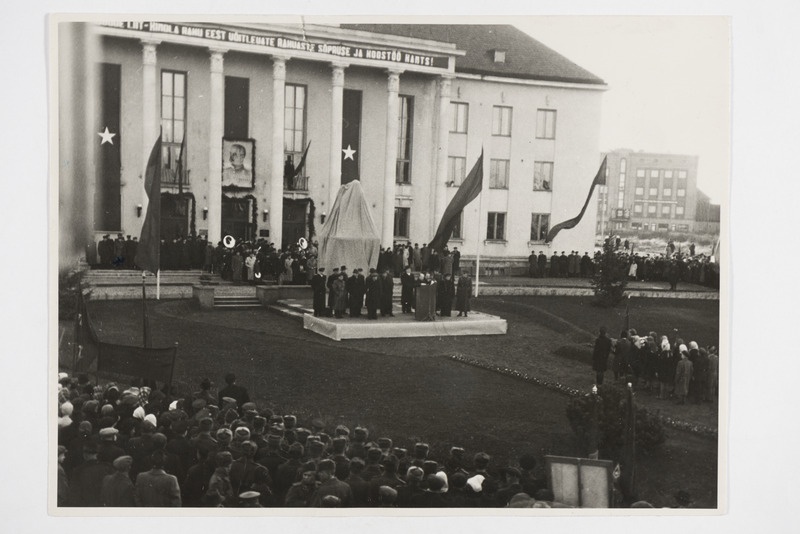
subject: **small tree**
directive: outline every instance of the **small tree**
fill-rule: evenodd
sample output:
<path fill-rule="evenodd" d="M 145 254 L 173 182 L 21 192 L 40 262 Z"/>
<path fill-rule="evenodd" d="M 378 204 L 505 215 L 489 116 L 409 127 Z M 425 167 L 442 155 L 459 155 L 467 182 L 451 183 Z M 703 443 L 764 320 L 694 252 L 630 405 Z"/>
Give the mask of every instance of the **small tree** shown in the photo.
<path fill-rule="evenodd" d="M 617 254 L 614 240 L 610 238 L 605 240 L 602 251 L 592 279 L 592 283 L 596 297 L 595 304 L 606 307 L 613 307 L 622 300 L 627 281 L 626 262 L 623 256 Z"/>

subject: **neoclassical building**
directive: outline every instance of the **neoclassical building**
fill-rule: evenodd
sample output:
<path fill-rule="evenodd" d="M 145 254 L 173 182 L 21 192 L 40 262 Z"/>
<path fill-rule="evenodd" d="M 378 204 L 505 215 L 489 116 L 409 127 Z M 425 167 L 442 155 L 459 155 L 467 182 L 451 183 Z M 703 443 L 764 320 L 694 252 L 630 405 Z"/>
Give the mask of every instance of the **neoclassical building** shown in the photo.
<path fill-rule="evenodd" d="M 548 228 L 579 213 L 601 160 L 598 144 L 604 81 L 510 25 L 300 25 L 261 23 L 135 22 L 95 23 L 79 29 L 61 24 L 59 35 L 59 147 L 62 262 L 71 262 L 107 233 L 138 235 L 149 203 L 144 188 L 145 163 L 157 137 L 162 135 L 162 238 L 205 234 L 214 244 L 227 234 L 247 239 L 265 238 L 279 246 L 305 236 L 311 240 L 331 209 L 340 184 L 359 179 L 384 246 L 400 241 L 423 244 L 432 238 L 449 200 L 484 150 L 484 183 L 482 195 L 467 207 L 449 245 L 459 247 L 467 263 L 480 250 L 482 264 L 495 273 L 524 262 L 531 250 L 592 250 L 597 203 L 591 202 L 581 224 L 544 244 Z M 83 150 L 85 172 L 77 173 L 65 160 L 73 150 Z M 86 115 L 69 106 L 91 94 Z M 75 140 L 82 135 L 91 146 L 88 150 Z M 84 219 L 74 214 L 86 206 Z"/>

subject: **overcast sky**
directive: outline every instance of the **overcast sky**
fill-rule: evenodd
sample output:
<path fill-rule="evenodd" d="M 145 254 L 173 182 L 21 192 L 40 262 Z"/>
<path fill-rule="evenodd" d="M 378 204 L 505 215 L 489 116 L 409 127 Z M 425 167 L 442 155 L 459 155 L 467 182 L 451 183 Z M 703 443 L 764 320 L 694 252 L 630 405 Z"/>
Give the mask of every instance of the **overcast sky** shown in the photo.
<path fill-rule="evenodd" d="M 604 151 L 616 148 L 699 155 L 698 186 L 718 204 L 725 198 L 730 162 L 730 39 L 728 19 L 723 17 L 616 17 L 606 16 L 578 17 L 518 17 L 513 24 L 535 38 L 606 81 L 610 88 L 604 95 L 600 147 Z"/>

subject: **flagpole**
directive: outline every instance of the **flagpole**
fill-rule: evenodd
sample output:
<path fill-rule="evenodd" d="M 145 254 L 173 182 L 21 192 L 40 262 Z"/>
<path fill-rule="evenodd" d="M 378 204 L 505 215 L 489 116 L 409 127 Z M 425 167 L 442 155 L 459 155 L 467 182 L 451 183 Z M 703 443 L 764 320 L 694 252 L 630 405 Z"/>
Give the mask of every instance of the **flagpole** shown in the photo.
<path fill-rule="evenodd" d="M 476 267 L 475 280 L 474 297 L 478 298 L 479 292 L 480 262 L 481 223 L 482 201 L 482 192 L 483 188 L 481 186 L 481 191 L 479 195 L 479 205 L 477 221 L 477 231 L 476 236 L 477 240 L 476 249 Z"/>
<path fill-rule="evenodd" d="M 147 317 L 146 294 L 145 282 L 146 278 L 146 271 L 142 269 L 142 294 L 143 326 L 143 346 L 147 347 L 148 328 L 147 327 Z"/>
<path fill-rule="evenodd" d="M 156 279 L 157 283 L 156 290 L 156 300 L 160 300 L 160 268 L 159 268 L 156 273 Z"/>

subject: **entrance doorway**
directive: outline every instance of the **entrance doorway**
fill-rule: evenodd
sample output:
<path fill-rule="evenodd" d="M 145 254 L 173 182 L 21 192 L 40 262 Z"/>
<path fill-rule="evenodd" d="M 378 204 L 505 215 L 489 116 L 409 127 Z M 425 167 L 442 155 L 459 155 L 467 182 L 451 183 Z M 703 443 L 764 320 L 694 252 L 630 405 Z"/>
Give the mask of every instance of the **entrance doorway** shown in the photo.
<path fill-rule="evenodd" d="M 161 193 L 161 238 L 167 240 L 172 240 L 176 238 L 189 236 L 190 232 L 190 219 L 192 198 L 187 195 L 182 196 L 175 194 Z"/>
<path fill-rule="evenodd" d="M 286 245 L 297 243 L 301 237 L 308 239 L 308 228 L 307 224 L 308 218 L 308 210 L 310 202 L 308 199 L 290 200 L 292 199 L 283 199 L 283 206 L 282 244 Z"/>
<path fill-rule="evenodd" d="M 243 240 L 248 241 L 254 240 L 256 223 L 253 217 L 253 198 L 231 198 L 223 195 L 222 202 L 221 217 L 222 219 L 221 224 L 222 236 L 231 235 L 239 242 Z"/>

